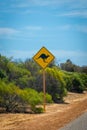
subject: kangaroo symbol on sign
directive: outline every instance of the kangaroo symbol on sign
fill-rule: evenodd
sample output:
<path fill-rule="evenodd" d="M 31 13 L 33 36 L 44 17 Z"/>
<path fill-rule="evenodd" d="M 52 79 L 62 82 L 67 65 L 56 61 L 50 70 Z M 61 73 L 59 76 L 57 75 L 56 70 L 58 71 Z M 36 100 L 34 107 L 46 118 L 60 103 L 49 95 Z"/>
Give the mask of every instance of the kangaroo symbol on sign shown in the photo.
<path fill-rule="evenodd" d="M 49 56 L 50 55 L 45 55 L 47 54 L 42 53 L 37 59 L 41 58 L 43 61 L 43 62 L 48 63 L 46 61 Z"/>

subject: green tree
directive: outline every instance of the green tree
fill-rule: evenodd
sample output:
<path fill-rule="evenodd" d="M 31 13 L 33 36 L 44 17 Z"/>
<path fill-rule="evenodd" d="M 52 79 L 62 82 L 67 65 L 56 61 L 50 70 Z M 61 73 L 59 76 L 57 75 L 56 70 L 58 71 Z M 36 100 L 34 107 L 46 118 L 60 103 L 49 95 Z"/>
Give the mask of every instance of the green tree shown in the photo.
<path fill-rule="evenodd" d="M 6 72 L 4 70 L 0 69 L 0 78 L 2 79 L 6 77 Z"/>
<path fill-rule="evenodd" d="M 8 58 L 4 56 L 3 57 L 0 53 L 0 69 L 5 70 L 3 71 L 7 71 L 7 65 L 11 60 L 13 58 Z"/>
<path fill-rule="evenodd" d="M 83 86 L 83 90 L 87 90 L 87 74 L 85 73 L 80 73 L 78 74 L 81 81 L 84 87 Z"/>
<path fill-rule="evenodd" d="M 69 59 L 64 63 L 62 63 L 60 64 L 61 68 L 62 69 L 70 72 L 74 72 L 74 65 L 70 59 Z"/>
<path fill-rule="evenodd" d="M 9 65 L 7 66 L 8 68 L 9 73 L 8 71 L 8 77 L 9 81 L 13 82 L 17 85 L 21 87 L 19 88 L 23 88 L 28 87 L 29 78 L 31 77 L 31 73 L 27 70 L 28 69 L 22 68 L 18 66 L 14 63 L 11 62 L 7 64 Z"/>
<path fill-rule="evenodd" d="M 82 66 L 81 68 L 81 72 L 86 73 L 87 75 L 87 66 Z"/>
<path fill-rule="evenodd" d="M 31 59 L 27 59 L 24 63 L 25 68 L 30 71 L 32 76 L 35 76 L 36 74 L 40 69 L 40 67 Z"/>

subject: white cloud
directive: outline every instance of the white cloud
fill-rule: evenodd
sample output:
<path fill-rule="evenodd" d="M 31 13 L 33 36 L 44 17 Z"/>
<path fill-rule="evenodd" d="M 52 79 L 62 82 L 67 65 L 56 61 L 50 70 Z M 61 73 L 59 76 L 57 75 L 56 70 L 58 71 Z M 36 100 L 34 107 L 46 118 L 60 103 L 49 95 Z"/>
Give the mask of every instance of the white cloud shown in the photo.
<path fill-rule="evenodd" d="M 28 14 L 33 14 L 37 12 L 33 10 L 25 9 L 27 10 L 24 10 L 18 13 L 25 15 Z"/>
<path fill-rule="evenodd" d="M 44 28 L 40 26 L 25 26 L 27 27 L 23 27 L 19 30 L 17 30 L 13 28 L 0 28 L 0 38 L 3 39 L 7 39 L 20 40 L 28 40 L 32 38 L 37 36 L 37 34 L 38 36 L 37 31 L 40 31 Z"/>
<path fill-rule="evenodd" d="M 65 13 L 59 14 L 58 15 L 58 16 L 62 16 L 75 17 L 82 17 L 87 18 L 87 10 L 81 11 L 76 11 L 78 10 L 74 11 L 69 11 Z"/>
<path fill-rule="evenodd" d="M 43 6 L 55 5 L 59 6 L 57 5 L 63 5 L 67 3 L 67 4 L 72 3 L 76 0 L 65 0 L 59 1 L 61 0 L 33 0 L 29 1 L 31 0 L 27 0 L 28 2 L 34 5 Z"/>
<path fill-rule="evenodd" d="M 87 0 L 76 0 L 73 2 L 72 3 L 70 6 L 71 9 L 86 9 L 87 7 Z"/>
<path fill-rule="evenodd" d="M 18 33 L 20 31 L 15 30 L 17 29 L 9 28 L 0 28 L 0 35 L 12 35 Z"/>
<path fill-rule="evenodd" d="M 84 8 L 82 7 L 86 8 L 87 6 L 87 0 L 9 0 L 9 4 L 8 6 L 12 8 L 23 8 L 33 6 L 64 6 L 65 4 L 68 8 L 72 7 L 70 8 Z M 0 4 L 4 6 L 5 5 L 6 6 L 8 2 L 8 1 L 6 1 Z"/>
<path fill-rule="evenodd" d="M 18 4 L 12 6 L 14 7 L 23 8 L 30 6 L 26 3 L 22 3 Z"/>
<path fill-rule="evenodd" d="M 0 9 L 0 12 L 9 13 L 13 13 L 17 12 L 15 13 L 25 14 L 36 13 L 34 12 L 35 10 L 36 9 L 28 10 L 32 7 L 44 6 L 48 7 L 49 6 L 54 8 L 52 9 L 57 9 L 59 6 L 59 10 L 61 8 L 63 10 L 68 10 L 70 11 L 62 14 L 59 14 L 59 16 L 69 16 L 67 17 L 72 16 L 72 17 L 76 16 L 85 17 L 87 18 L 87 0 L 12 0 L 14 1 L 10 0 L 9 1 L 8 8 L 6 8 L 7 6 L 7 0 L 4 4 L 4 1 L 2 7 L 4 7 Z M 18 9 L 22 8 L 25 10 L 20 10 Z"/>
<path fill-rule="evenodd" d="M 37 31 L 38 30 L 42 30 L 42 27 L 40 26 L 28 26 L 26 27 L 25 28 L 25 29 L 30 30 Z"/>
<path fill-rule="evenodd" d="M 61 6 L 66 5 L 69 9 L 70 7 L 75 8 L 81 8 L 85 7 L 83 8 L 87 7 L 87 0 L 24 0 L 25 3 L 29 3 L 26 5 L 32 5 L 36 6 L 34 5 L 41 6 L 51 6 L 49 5 L 54 6 L 54 5 L 57 6 Z"/>
<path fill-rule="evenodd" d="M 68 30 L 72 28 L 72 25 L 68 24 L 64 24 L 66 25 L 61 25 L 55 28 L 57 29 L 64 30 Z"/>
<path fill-rule="evenodd" d="M 84 25 L 80 24 L 82 25 L 78 24 L 80 25 L 74 24 L 64 24 L 66 25 L 61 25 L 56 27 L 55 29 L 66 31 L 70 30 L 71 32 L 72 30 L 75 31 L 82 32 L 83 33 L 87 33 L 87 25 Z"/>

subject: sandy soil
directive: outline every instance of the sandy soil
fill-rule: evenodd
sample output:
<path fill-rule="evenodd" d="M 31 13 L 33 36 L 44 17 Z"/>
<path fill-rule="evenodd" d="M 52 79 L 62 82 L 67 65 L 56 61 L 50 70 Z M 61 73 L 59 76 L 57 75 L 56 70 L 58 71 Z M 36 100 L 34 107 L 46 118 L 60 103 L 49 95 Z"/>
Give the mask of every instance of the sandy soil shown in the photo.
<path fill-rule="evenodd" d="M 69 93 L 67 97 L 65 97 L 65 104 L 56 104 L 46 105 L 46 112 L 42 114 L 0 114 L 0 130 L 57 130 L 62 127 L 66 124 L 73 120 L 82 114 L 82 113 L 87 112 L 87 92 L 83 94 Z"/>

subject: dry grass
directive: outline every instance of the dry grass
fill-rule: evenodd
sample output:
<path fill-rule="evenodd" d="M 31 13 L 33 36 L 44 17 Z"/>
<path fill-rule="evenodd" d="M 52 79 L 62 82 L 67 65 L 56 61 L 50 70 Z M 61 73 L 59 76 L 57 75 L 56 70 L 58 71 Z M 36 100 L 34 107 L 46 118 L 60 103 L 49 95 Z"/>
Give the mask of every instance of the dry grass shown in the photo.
<path fill-rule="evenodd" d="M 83 94 L 69 93 L 67 97 L 65 97 L 65 104 L 55 104 L 47 105 L 46 108 L 46 113 L 40 114 L 0 114 L 0 130 L 59 130 L 57 129 L 63 126 L 67 123 L 74 119 L 86 111 L 87 111 L 87 92 Z"/>

